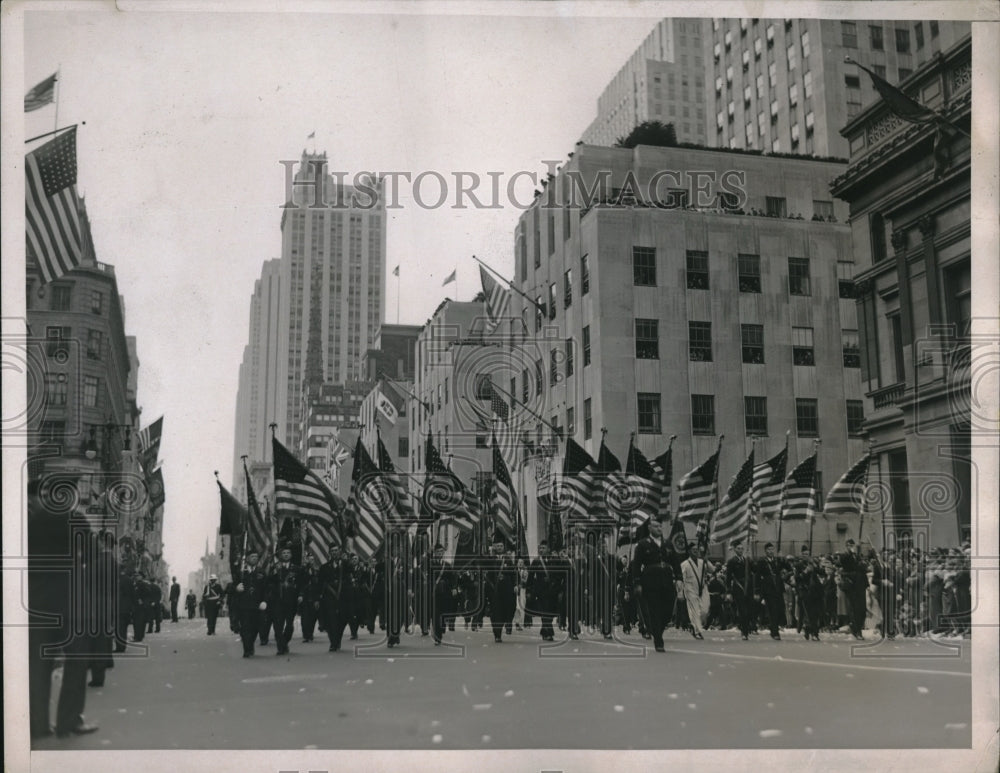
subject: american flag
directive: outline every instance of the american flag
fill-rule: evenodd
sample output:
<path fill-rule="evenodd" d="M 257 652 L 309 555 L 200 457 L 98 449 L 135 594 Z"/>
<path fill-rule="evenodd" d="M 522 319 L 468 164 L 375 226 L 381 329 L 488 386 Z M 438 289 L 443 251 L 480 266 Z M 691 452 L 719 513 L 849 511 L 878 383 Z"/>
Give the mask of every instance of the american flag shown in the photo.
<path fill-rule="evenodd" d="M 481 281 L 486 302 L 486 308 L 489 321 L 489 332 L 495 329 L 502 319 L 508 315 L 511 296 L 510 290 L 503 287 L 491 277 L 484 267 L 480 266 Z"/>
<path fill-rule="evenodd" d="M 671 514 L 672 474 L 672 447 L 668 447 L 667 451 L 651 460 L 650 464 L 657 472 L 662 482 L 658 513 L 659 519 L 664 522 L 670 518 Z"/>
<path fill-rule="evenodd" d="M 37 261 L 43 284 L 49 282 L 78 266 L 83 256 L 84 240 L 80 217 L 81 203 L 76 191 L 77 166 L 76 155 L 76 129 L 72 128 L 27 155 L 25 160 L 26 230 L 27 245 Z"/>
<path fill-rule="evenodd" d="M 333 546 L 342 547 L 342 536 L 337 529 L 328 527 L 320 522 L 310 521 L 305 523 L 307 553 L 313 557 L 316 567 L 328 561 L 330 550 Z"/>
<path fill-rule="evenodd" d="M 782 489 L 787 468 L 787 445 L 783 450 L 770 459 L 754 467 L 751 495 L 750 528 L 750 533 L 758 533 L 758 515 L 761 514 L 765 517 L 772 517 L 778 514 L 780 507 Z"/>
<path fill-rule="evenodd" d="M 679 496 L 677 517 L 686 520 L 699 520 L 708 516 L 715 502 L 717 495 L 717 468 L 721 446 L 717 451 L 698 467 L 683 476 L 678 485 Z"/>
<path fill-rule="evenodd" d="M 336 524 L 337 514 L 343 507 L 343 501 L 326 486 L 316 473 L 306 467 L 295 458 L 276 438 L 272 438 L 272 446 L 275 486 L 275 505 L 276 515 L 279 520 L 289 517 L 299 517 L 306 521 L 313 520 L 332 527 Z"/>
<path fill-rule="evenodd" d="M 629 530 L 634 542 L 637 529 L 651 517 L 661 521 L 660 505 L 664 491 L 662 473 L 658 472 L 637 447 L 632 442 L 627 457 L 625 475 L 630 488 L 632 503 Z"/>
<path fill-rule="evenodd" d="M 363 560 L 368 560 L 376 554 L 381 546 L 384 538 L 386 515 L 391 508 L 392 495 L 378 468 L 363 445 L 359 435 L 355 450 L 351 486 L 346 511 L 353 524 L 354 549 Z"/>
<path fill-rule="evenodd" d="M 54 98 L 55 85 L 57 80 L 57 74 L 53 74 L 35 85 L 24 97 L 24 112 L 31 112 L 53 102 Z"/>
<path fill-rule="evenodd" d="M 513 425 L 511 408 L 491 384 L 491 410 L 495 419 L 495 430 L 494 441 L 498 444 L 503 459 L 509 471 L 517 469 L 517 450 L 518 446 L 516 430 Z"/>
<path fill-rule="evenodd" d="M 867 477 L 870 455 L 866 455 L 852 466 L 834 485 L 827 496 L 824 513 L 834 515 L 859 513 L 861 509 Z"/>
<path fill-rule="evenodd" d="M 494 435 L 493 456 L 493 468 L 494 482 L 491 502 L 495 525 L 511 544 L 517 544 L 516 525 L 519 519 L 517 494 L 512 483 L 509 472 L 505 464 Z"/>
<path fill-rule="evenodd" d="M 733 538 L 745 534 L 748 523 L 750 504 L 750 495 L 754 472 L 754 452 L 752 451 L 732 481 L 726 494 L 723 499 L 713 520 L 711 542 L 716 543 L 724 543 Z"/>
<path fill-rule="evenodd" d="M 409 500 L 407 489 L 396 470 L 391 458 L 379 435 L 377 441 L 378 465 L 385 482 L 388 486 L 393 497 L 393 505 L 386 514 L 388 525 L 406 526 L 416 522 L 417 516 Z"/>
<path fill-rule="evenodd" d="M 140 462 L 144 470 L 148 473 L 152 471 L 156 465 L 162 437 L 163 418 L 162 416 L 144 428 L 140 429 L 138 436 Z"/>
<path fill-rule="evenodd" d="M 629 498 L 625 475 L 621 471 L 621 465 L 619 459 L 609 450 L 603 436 L 596 464 L 599 484 L 598 494 L 595 498 L 592 517 L 595 521 L 606 522 L 615 522 L 628 518 Z"/>
<path fill-rule="evenodd" d="M 563 464 L 563 472 L 560 484 L 560 508 L 567 513 L 567 528 L 573 526 L 573 522 L 589 521 L 597 485 L 596 464 L 592 457 L 580 446 L 569 437 Z"/>
<path fill-rule="evenodd" d="M 787 478 L 785 486 L 785 498 L 782 519 L 794 519 L 807 518 L 814 512 L 816 504 L 815 475 L 817 460 L 817 454 L 815 453 L 794 468 Z"/>
<path fill-rule="evenodd" d="M 258 503 L 248 471 L 244 464 L 248 509 L 248 536 L 251 546 L 259 550 L 262 555 L 268 553 L 271 547 L 270 530 Z"/>
<path fill-rule="evenodd" d="M 482 508 L 476 495 L 464 486 L 457 476 L 445 466 L 429 432 L 425 449 L 427 477 L 425 481 L 422 502 L 423 509 L 435 519 L 440 519 L 440 523 L 453 525 L 463 531 L 471 532 L 482 519 Z"/>

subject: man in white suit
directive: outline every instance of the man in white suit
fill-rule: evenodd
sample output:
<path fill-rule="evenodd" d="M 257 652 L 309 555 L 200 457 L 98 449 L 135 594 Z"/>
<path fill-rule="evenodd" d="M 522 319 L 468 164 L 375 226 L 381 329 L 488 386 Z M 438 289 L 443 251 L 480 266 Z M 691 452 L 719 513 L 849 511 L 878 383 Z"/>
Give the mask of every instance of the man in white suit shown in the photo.
<path fill-rule="evenodd" d="M 694 638 L 702 640 L 704 627 L 710 606 L 709 580 L 706 562 L 703 557 L 703 549 L 699 542 L 691 542 L 689 546 L 689 556 L 681 565 L 682 578 L 677 584 L 679 594 L 683 593 L 685 599 Z"/>

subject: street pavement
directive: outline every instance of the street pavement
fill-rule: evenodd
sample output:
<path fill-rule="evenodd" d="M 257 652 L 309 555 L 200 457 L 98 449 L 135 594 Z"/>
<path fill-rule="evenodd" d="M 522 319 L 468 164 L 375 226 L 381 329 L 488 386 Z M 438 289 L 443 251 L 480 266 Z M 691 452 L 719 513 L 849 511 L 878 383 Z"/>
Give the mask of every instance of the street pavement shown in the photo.
<path fill-rule="evenodd" d="M 329 653 L 324 635 L 318 634 L 314 643 L 302 643 L 297 623 L 290 656 L 276 656 L 273 642 L 243 660 L 240 641 L 221 617 L 215 636 L 207 636 L 204 620 L 164 622 L 162 632 L 146 636 L 147 653 L 117 658 L 103 688 L 88 688 L 86 719 L 101 725 L 94 735 L 37 741 L 36 750 L 223 749 L 756 749 L 959 748 L 971 745 L 970 641 L 958 639 L 857 642 L 843 634 L 827 634 L 819 644 L 787 630 L 779 643 L 764 632 L 743 643 L 736 631 L 707 631 L 704 642 L 671 628 L 662 655 L 635 633 L 607 643 L 599 634 L 584 633 L 579 641 L 559 640 L 543 648 L 536 628 L 504 636 L 503 644 L 495 644 L 489 628 L 473 633 L 459 625 L 437 648 L 430 637 L 403 634 L 400 647 L 387 650 L 379 634 L 362 633 L 339 652 Z"/>

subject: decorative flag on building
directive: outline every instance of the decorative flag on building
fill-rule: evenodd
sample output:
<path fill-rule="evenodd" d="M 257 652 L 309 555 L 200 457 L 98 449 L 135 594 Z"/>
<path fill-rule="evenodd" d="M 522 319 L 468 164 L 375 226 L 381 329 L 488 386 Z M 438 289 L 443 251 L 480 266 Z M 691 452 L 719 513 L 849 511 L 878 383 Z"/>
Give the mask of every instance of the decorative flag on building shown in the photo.
<path fill-rule="evenodd" d="M 519 519 L 519 511 L 517 495 L 502 456 L 494 432 L 493 441 L 493 472 L 494 480 L 492 490 L 492 506 L 495 528 L 500 531 L 511 545 L 517 545 L 517 523 Z"/>
<path fill-rule="evenodd" d="M 769 519 L 779 514 L 781 499 L 781 493 L 787 469 L 787 444 L 784 449 L 772 458 L 758 465 L 754 469 L 751 496 L 750 523 L 750 533 L 755 534 L 758 530 L 759 514 Z"/>
<path fill-rule="evenodd" d="M 503 286 L 492 277 L 484 267 L 480 265 L 481 282 L 485 298 L 486 310 L 489 323 L 489 332 L 493 332 L 502 319 L 508 316 L 511 298 L 511 291 Z"/>
<path fill-rule="evenodd" d="M 140 464 L 145 472 L 151 472 L 156 466 L 158 459 L 158 453 L 162 437 L 163 415 L 149 425 L 139 431 L 138 435 Z"/>
<path fill-rule="evenodd" d="M 263 555 L 269 553 L 271 547 L 269 529 L 255 494 L 249 473 L 244 462 L 245 481 L 247 496 L 248 526 L 248 534 L 250 547 L 255 548 Z"/>
<path fill-rule="evenodd" d="M 162 473 L 162 469 L 158 469 L 146 477 L 146 484 L 148 493 L 150 510 L 155 510 L 163 505 L 165 501 L 164 483 Z"/>
<path fill-rule="evenodd" d="M 77 169 L 76 152 L 76 127 L 64 132 L 44 145 L 28 154 L 25 159 L 26 239 L 28 249 L 37 261 L 43 284 L 60 277 L 80 264 L 83 255 L 84 241 L 80 215 L 81 203 L 76 190 Z"/>
<path fill-rule="evenodd" d="M 717 494 L 717 467 L 721 448 L 721 447 L 703 463 L 682 477 L 678 485 L 678 512 L 677 517 L 684 520 L 699 520 L 708 516 L 716 500 Z"/>
<path fill-rule="evenodd" d="M 735 537 L 746 534 L 748 526 L 752 484 L 754 471 L 754 453 L 753 449 L 731 483 L 727 492 L 720 504 L 712 523 L 711 542 L 718 544 L 723 544 Z"/>
<path fill-rule="evenodd" d="M 456 281 L 457 275 L 457 269 L 454 269 L 442 283 L 442 287 L 447 285 L 452 282 Z"/>
<path fill-rule="evenodd" d="M 836 515 L 859 514 L 862 506 L 870 458 L 870 453 L 866 455 L 853 465 L 832 487 L 827 497 L 824 510 L 825 514 Z"/>
<path fill-rule="evenodd" d="M 388 421 L 390 425 L 395 425 L 398 415 L 398 410 L 386 394 L 376 387 L 376 393 L 375 400 L 376 406 L 380 414 Z"/>
<path fill-rule="evenodd" d="M 275 498 L 275 510 L 279 520 L 289 517 L 298 517 L 306 521 L 313 520 L 321 522 L 331 528 L 340 528 L 339 517 L 345 504 L 318 476 L 295 458 L 276 438 L 272 438 L 272 451 L 274 463 Z"/>
<path fill-rule="evenodd" d="M 54 102 L 54 96 L 55 86 L 57 79 L 57 74 L 53 74 L 34 86 L 24 97 L 24 112 L 31 112 L 41 108 L 46 105 Z"/>
<path fill-rule="evenodd" d="M 377 443 L 378 466 L 387 485 L 392 495 L 392 505 L 386 512 L 386 518 L 387 526 L 407 526 L 417 522 L 417 516 L 409 500 L 407 489 L 395 468 L 391 457 L 378 434 Z"/>
<path fill-rule="evenodd" d="M 221 504 L 219 532 L 220 535 L 242 535 L 247 519 L 247 512 L 243 505 L 225 488 L 217 478 L 217 483 L 220 493 Z"/>
<path fill-rule="evenodd" d="M 567 514 L 566 529 L 571 528 L 579 523 L 589 521 L 597 488 L 597 470 L 596 463 L 590 455 L 571 438 L 568 438 L 563 465 L 563 472 L 559 486 L 559 499 L 560 509 Z"/>
<path fill-rule="evenodd" d="M 815 475 L 817 463 L 817 453 L 813 454 L 794 468 L 787 478 L 785 488 L 784 505 L 782 515 L 783 520 L 809 518 L 815 512 L 816 500 Z"/>
<path fill-rule="evenodd" d="M 353 525 L 355 551 L 365 560 L 371 559 L 378 551 L 384 541 L 386 515 L 392 495 L 387 490 L 379 471 L 359 437 L 355 449 L 351 488 L 346 508 L 347 514 Z"/>

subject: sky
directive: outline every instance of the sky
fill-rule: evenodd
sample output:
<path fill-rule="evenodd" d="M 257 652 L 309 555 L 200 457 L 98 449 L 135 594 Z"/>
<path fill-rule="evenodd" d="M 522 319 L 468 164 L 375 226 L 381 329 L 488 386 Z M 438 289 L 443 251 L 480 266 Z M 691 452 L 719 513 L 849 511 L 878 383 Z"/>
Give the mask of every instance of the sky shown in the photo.
<path fill-rule="evenodd" d="M 454 192 L 453 172 L 502 173 L 504 184 L 518 170 L 544 174 L 546 158 L 563 162 L 596 113 L 598 94 L 655 25 L 658 17 L 584 17 L 554 6 L 531 11 L 541 16 L 430 15 L 418 4 L 414 14 L 134 12 L 27 12 L 25 19 L 24 91 L 59 70 L 58 125 L 87 122 L 78 129 L 78 189 L 85 198 L 99 261 L 114 265 L 125 308 L 126 333 L 137 337 L 142 425 L 165 415 L 161 451 L 165 483 L 164 558 L 183 584 L 199 563 L 207 537 L 213 546 L 220 505 L 213 470 L 230 485 L 238 371 L 249 328 L 249 300 L 264 261 L 280 255 L 280 205 L 284 200 L 285 170 L 280 161 L 298 161 L 304 149 L 327 152 L 331 168 L 353 175 L 361 170 L 442 173 Z M 474 253 L 510 277 L 513 266 L 513 232 L 521 210 L 509 205 L 493 210 L 420 207 L 405 184 L 387 226 L 387 267 L 400 266 L 399 323 L 422 324 L 446 295 L 468 301 L 480 288 Z M 56 118 L 54 106 L 25 115 L 25 137 L 52 130 Z M 397 322 L 397 281 L 388 275 L 386 322 Z M 522 178 L 517 196 L 529 203 L 534 185 Z M 421 200 L 433 203 L 438 188 L 429 177 Z M 456 268 L 458 282 L 442 289 L 442 280 Z"/>

